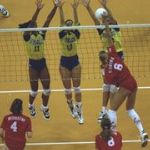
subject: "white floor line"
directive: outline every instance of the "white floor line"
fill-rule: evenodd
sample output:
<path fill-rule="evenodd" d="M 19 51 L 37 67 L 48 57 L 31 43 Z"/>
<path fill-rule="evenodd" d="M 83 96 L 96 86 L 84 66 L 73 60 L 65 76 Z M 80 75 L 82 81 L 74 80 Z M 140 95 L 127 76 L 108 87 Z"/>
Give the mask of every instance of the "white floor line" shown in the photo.
<path fill-rule="evenodd" d="M 42 146 L 57 145 L 76 145 L 91 144 L 95 144 L 95 141 L 88 141 L 90 142 L 86 141 L 88 142 L 84 141 L 86 142 L 56 142 L 42 143 L 27 143 L 26 146 Z M 123 143 L 139 143 L 142 141 L 138 140 L 123 140 Z M 0 144 L 0 147 L 4 145 L 5 144 Z M 148 141 L 150 142 L 150 138 Z"/>
<path fill-rule="evenodd" d="M 14 93 L 28 93 L 31 91 L 29 90 L 10 90 L 6 91 L 0 91 L 0 94 L 8 94 L 11 93 L 9 94 Z M 81 91 L 102 91 L 102 88 L 81 88 Z M 64 89 L 51 89 L 52 92 L 64 92 Z M 144 87 L 139 87 L 137 88 L 143 90 L 150 89 L 150 86 L 146 86 Z M 42 92 L 44 90 L 40 89 L 39 88 L 38 92 Z"/>

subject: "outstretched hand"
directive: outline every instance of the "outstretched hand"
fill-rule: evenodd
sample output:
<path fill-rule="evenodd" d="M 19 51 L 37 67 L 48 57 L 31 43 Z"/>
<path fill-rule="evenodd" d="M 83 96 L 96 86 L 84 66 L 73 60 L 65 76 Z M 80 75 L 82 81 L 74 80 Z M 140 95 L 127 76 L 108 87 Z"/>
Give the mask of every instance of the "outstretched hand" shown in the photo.
<path fill-rule="evenodd" d="M 83 5 L 86 7 L 88 7 L 90 3 L 90 0 L 81 0 Z"/>
<path fill-rule="evenodd" d="M 44 4 L 43 5 L 42 0 L 36 0 L 35 4 L 36 4 L 38 10 L 39 8 L 39 10 L 43 8 Z"/>
<path fill-rule="evenodd" d="M 73 0 L 75 1 L 71 4 L 74 9 L 78 9 L 77 8 L 79 5 L 79 0 Z"/>
<path fill-rule="evenodd" d="M 55 0 L 53 1 L 56 6 L 58 7 L 62 7 L 65 2 L 61 0 Z"/>

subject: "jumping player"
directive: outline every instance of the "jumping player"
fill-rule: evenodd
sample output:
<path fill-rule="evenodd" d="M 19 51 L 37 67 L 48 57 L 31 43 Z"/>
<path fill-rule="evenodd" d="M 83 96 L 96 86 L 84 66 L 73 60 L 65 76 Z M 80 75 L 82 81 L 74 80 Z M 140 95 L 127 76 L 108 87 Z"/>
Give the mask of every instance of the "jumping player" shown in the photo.
<path fill-rule="evenodd" d="M 122 146 L 122 135 L 117 131 L 112 131 L 111 126 L 111 122 L 107 117 L 103 117 L 101 121 L 101 125 L 102 131 L 101 130 L 100 134 L 96 135 L 95 140 L 95 146 L 97 150 L 121 150 Z"/>
<path fill-rule="evenodd" d="M 49 119 L 50 117 L 48 105 L 48 103 L 50 92 L 50 76 L 47 68 L 46 61 L 44 55 L 44 42 L 46 34 L 46 31 L 25 31 L 23 35 L 24 40 L 26 43 L 27 50 L 29 58 L 29 73 L 31 89 L 29 96 L 29 109 L 31 116 L 35 116 L 36 114 L 34 103 L 35 98 L 38 93 L 38 81 L 40 78 L 43 87 L 42 100 L 42 104 L 41 109 L 43 113 L 45 119 Z M 43 5 L 42 0 L 37 0 L 36 2 L 36 6 L 37 8 L 31 20 L 23 24 L 20 24 L 19 27 L 22 28 L 30 28 L 37 27 L 37 25 L 36 21 L 39 13 L 43 7 Z M 56 2 L 55 0 L 53 9 L 50 12 L 43 26 L 44 27 L 48 27 L 51 21 L 54 16 L 57 9 L 57 0 Z"/>
<path fill-rule="evenodd" d="M 24 149 L 26 142 L 26 135 L 29 139 L 30 138 L 32 137 L 32 133 L 31 122 L 30 118 L 24 115 L 23 114 L 23 110 L 22 106 L 23 102 L 21 99 L 16 98 L 12 103 L 10 108 L 11 114 L 4 116 L 0 129 L 0 135 L 3 139 L 5 143 L 5 150 L 24 150 Z"/>
<path fill-rule="evenodd" d="M 119 26 L 117 26 L 117 21 L 113 16 L 110 10 L 107 6 L 107 0 L 98 0 L 106 11 L 107 11 L 107 14 L 102 15 L 102 18 L 99 18 L 99 20 L 96 18 L 94 13 L 90 5 L 90 0 L 82 0 L 83 4 L 86 8 L 89 14 L 93 20 L 95 24 L 96 25 L 100 25 L 104 24 L 104 22 L 106 19 L 109 23 L 109 25 L 116 25 L 116 27 L 111 28 L 111 33 L 112 31 L 114 45 L 115 45 L 118 56 L 123 60 L 124 58 L 122 45 L 121 40 L 121 34 Z M 107 107 L 110 95 L 111 92 L 111 94 L 116 92 L 117 90 L 118 89 L 114 86 L 110 86 L 110 85 L 105 83 L 105 81 L 104 80 L 103 89 L 102 107 L 102 111 L 100 111 L 98 119 L 98 122 L 100 122 L 102 118 L 107 112 Z M 106 37 L 105 36 L 105 28 L 97 28 L 98 33 L 102 41 L 103 47 L 103 51 L 104 49 L 107 53 L 108 42 Z M 103 73 L 103 66 L 101 66 L 101 70 Z M 103 74 L 102 75 L 103 77 Z"/>
<path fill-rule="evenodd" d="M 8 10 L 5 6 L 0 4 L 0 13 L 1 13 L 3 17 L 9 17 L 10 14 Z"/>
<path fill-rule="evenodd" d="M 115 46 L 113 40 L 113 36 L 110 29 L 108 25 L 109 24 L 106 19 L 105 25 L 106 23 L 106 36 L 108 40 L 108 53 L 104 51 L 101 51 L 99 55 L 99 58 L 101 62 L 104 67 L 104 77 L 107 84 L 112 85 L 116 85 L 120 88 L 119 89 L 114 95 L 110 97 L 110 110 L 108 111 L 108 115 L 111 121 L 113 126 L 115 127 L 117 122 L 117 115 L 116 113 L 119 108 L 121 105 L 125 100 L 127 97 L 126 104 L 126 108 L 129 116 L 134 122 L 140 133 L 141 141 L 141 146 L 144 147 L 147 145 L 148 139 L 148 134 L 145 132 L 139 116 L 135 110 L 134 108 L 136 99 L 137 89 L 137 85 L 136 81 L 132 75 L 131 74 L 129 70 L 122 60 L 118 55 L 116 51 Z"/>
<path fill-rule="evenodd" d="M 78 122 L 83 125 L 84 121 L 82 113 L 82 104 L 80 87 L 81 77 L 81 68 L 77 52 L 77 41 L 78 41 L 80 37 L 80 33 L 79 30 L 75 29 L 70 29 L 72 30 L 63 30 L 59 32 L 59 37 L 61 42 L 62 48 L 62 52 L 60 62 L 60 68 L 59 68 L 62 80 L 65 90 L 65 94 L 69 108 L 73 117 L 77 117 Z M 77 12 L 78 4 L 79 6 L 79 2 L 78 0 L 74 0 L 74 2 L 72 5 L 74 17 L 74 23 L 73 20 L 69 19 L 65 21 L 64 19 L 63 4 L 64 3 L 60 2 L 59 11 L 60 9 L 60 16 L 61 26 L 78 26 L 79 24 Z M 75 104 L 73 104 L 72 93 L 71 88 L 71 84 L 73 84 L 74 91 L 75 95 Z"/>

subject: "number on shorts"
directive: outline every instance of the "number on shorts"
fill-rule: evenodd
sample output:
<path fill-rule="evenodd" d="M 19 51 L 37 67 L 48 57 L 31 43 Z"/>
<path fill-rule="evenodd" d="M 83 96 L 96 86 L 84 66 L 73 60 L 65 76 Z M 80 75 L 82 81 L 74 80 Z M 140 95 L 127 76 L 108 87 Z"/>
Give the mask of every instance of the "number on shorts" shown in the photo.
<path fill-rule="evenodd" d="M 10 128 L 11 128 L 13 132 L 17 132 L 17 121 L 15 121 L 11 124 Z"/>
<path fill-rule="evenodd" d="M 107 143 L 109 147 L 113 147 L 115 145 L 115 141 L 114 140 L 112 136 L 110 140 L 109 139 Z"/>

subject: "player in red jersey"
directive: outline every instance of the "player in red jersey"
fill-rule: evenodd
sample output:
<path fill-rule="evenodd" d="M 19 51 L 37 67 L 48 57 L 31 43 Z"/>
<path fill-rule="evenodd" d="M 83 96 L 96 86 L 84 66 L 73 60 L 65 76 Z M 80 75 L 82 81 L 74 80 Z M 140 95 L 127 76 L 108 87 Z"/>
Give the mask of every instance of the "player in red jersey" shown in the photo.
<path fill-rule="evenodd" d="M 121 150 L 122 144 L 122 136 L 119 132 L 115 132 L 111 130 L 111 122 L 108 118 L 104 117 L 103 117 L 101 121 L 101 125 L 102 131 L 101 130 L 100 134 L 96 135 L 95 140 L 96 143 L 95 144 L 96 149 L 99 150 Z"/>
<path fill-rule="evenodd" d="M 5 142 L 5 150 L 23 150 L 25 146 L 26 140 L 26 135 L 29 138 L 33 137 L 32 136 L 31 122 L 30 118 L 22 114 L 23 109 L 22 108 L 22 100 L 17 98 L 17 99 L 14 100 L 11 105 L 10 110 L 12 113 L 8 115 L 4 116 L 0 129 L 0 135 Z"/>
<path fill-rule="evenodd" d="M 110 109 L 108 112 L 108 114 L 112 123 L 113 123 L 113 126 L 116 126 L 117 121 L 117 117 L 116 112 L 121 105 L 127 97 L 126 105 L 126 108 L 129 116 L 134 122 L 138 129 L 140 133 L 141 141 L 141 146 L 144 147 L 147 145 L 148 141 L 148 135 L 144 130 L 142 123 L 141 123 L 139 115 L 137 113 L 134 108 L 136 99 L 137 88 L 137 84 L 135 79 L 134 78 L 131 74 L 128 68 L 120 58 L 117 54 L 114 44 L 112 36 L 112 34 L 110 31 L 107 21 L 105 22 L 106 28 L 105 36 L 107 37 L 109 45 L 108 50 L 108 52 L 102 51 L 100 52 L 99 57 L 100 60 L 104 69 L 105 82 L 112 85 L 116 85 L 120 88 L 119 89 L 110 99 Z"/>

